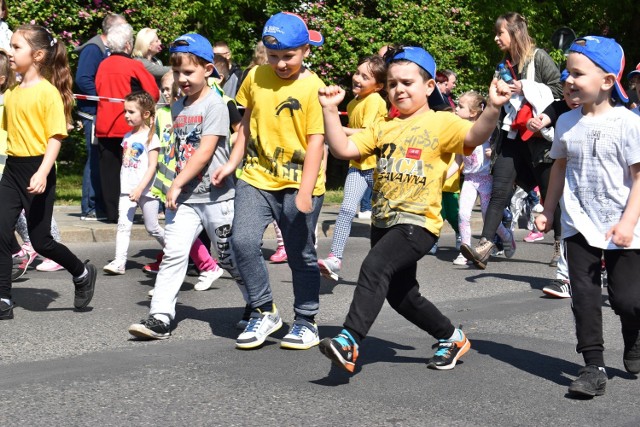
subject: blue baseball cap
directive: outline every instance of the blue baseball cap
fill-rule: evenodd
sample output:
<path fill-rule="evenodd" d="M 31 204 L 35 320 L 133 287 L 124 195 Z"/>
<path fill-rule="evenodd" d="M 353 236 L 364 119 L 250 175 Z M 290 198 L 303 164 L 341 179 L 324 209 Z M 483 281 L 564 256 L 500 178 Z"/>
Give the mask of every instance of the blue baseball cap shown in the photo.
<path fill-rule="evenodd" d="M 583 54 L 599 67 L 608 73 L 616 75 L 615 88 L 615 96 L 623 102 L 626 103 L 629 99 L 620 81 L 624 70 L 625 62 L 624 52 L 622 48 L 614 39 L 596 36 L 585 36 L 575 40 L 570 47 L 569 51 Z"/>
<path fill-rule="evenodd" d="M 632 79 L 634 77 L 638 75 L 640 75 L 640 63 L 638 63 L 635 69 L 636 70 L 631 71 L 627 76 L 628 79 Z"/>
<path fill-rule="evenodd" d="M 569 76 L 569 71 L 566 69 L 564 69 L 561 73 L 560 81 L 563 82 L 565 82 Z"/>
<path fill-rule="evenodd" d="M 213 48 L 209 41 L 204 37 L 196 33 L 188 33 L 190 34 L 185 34 L 179 37 L 172 42 L 169 49 L 171 53 L 190 53 L 208 62 L 213 64 L 214 60 L 213 55 Z M 214 70 L 212 76 L 217 78 L 221 77 L 214 66 Z"/>
<path fill-rule="evenodd" d="M 324 42 L 324 38 L 319 32 L 309 30 L 305 22 L 299 15 L 288 12 L 280 12 L 270 17 L 264 27 L 262 35 L 262 40 L 266 48 L 276 50 L 282 50 L 293 49 L 308 44 L 315 46 L 321 46 Z M 276 43 L 270 43 L 265 40 L 266 36 L 271 36 L 276 39 Z"/>
<path fill-rule="evenodd" d="M 432 78 L 435 78 L 436 72 L 436 64 L 433 58 L 424 48 L 410 46 L 401 48 L 394 56 L 386 61 L 391 62 L 403 59 L 413 62 L 422 68 L 430 74 Z"/>

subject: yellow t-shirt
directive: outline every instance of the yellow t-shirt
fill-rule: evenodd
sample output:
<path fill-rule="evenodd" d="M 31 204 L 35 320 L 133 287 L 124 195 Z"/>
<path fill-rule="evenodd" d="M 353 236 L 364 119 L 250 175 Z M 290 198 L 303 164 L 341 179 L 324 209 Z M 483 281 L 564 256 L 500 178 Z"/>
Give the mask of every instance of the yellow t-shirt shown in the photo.
<path fill-rule="evenodd" d="M 461 169 L 457 169 L 459 170 L 450 177 L 451 178 L 446 179 L 443 185 L 443 192 L 458 193 L 460 192 L 461 185 L 460 184 Z M 448 163 L 447 170 L 455 160 L 455 155 L 451 155 Z M 445 175 L 446 177 L 446 170 Z"/>
<path fill-rule="evenodd" d="M 67 125 L 62 98 L 58 90 L 47 79 L 43 79 L 33 86 L 27 88 L 15 87 L 5 92 L 5 128 L 8 133 L 8 141 L 7 152 L 8 156 L 23 157 L 44 155 L 49 139 L 57 135 L 67 137 Z"/>
<path fill-rule="evenodd" d="M 430 110 L 409 119 L 386 119 L 378 121 L 371 127 L 350 137 L 362 155 L 370 155 L 377 150 L 380 154 L 374 171 L 373 210 L 372 223 L 377 227 L 386 228 L 399 224 L 414 224 L 425 228 L 434 234 L 439 235 L 443 222 L 441 215 L 442 188 L 450 156 L 444 153 L 453 153 L 470 154 L 473 149 L 464 147 L 464 138 L 473 124 L 447 112 L 436 112 Z"/>
<path fill-rule="evenodd" d="M 375 91 L 362 99 L 354 99 L 349 102 L 347 106 L 347 110 L 349 121 L 349 127 L 355 129 L 365 128 L 372 125 L 377 121 L 387 116 L 387 107 L 383 98 Z M 367 170 L 375 167 L 376 158 L 372 155 L 365 158 L 360 159 L 360 161 L 350 160 L 350 167 L 362 170 Z"/>
<path fill-rule="evenodd" d="M 318 89 L 325 85 L 315 73 L 300 80 L 285 80 L 278 77 L 268 64 L 252 68 L 235 97 L 239 104 L 251 109 L 250 128 L 250 137 L 247 143 L 247 151 L 241 179 L 259 189 L 270 191 L 276 191 L 288 188 L 299 188 L 301 182 L 303 165 L 307 146 L 307 135 L 324 134 L 323 115 L 318 99 Z M 325 193 L 324 171 L 320 168 L 313 195 L 318 196 Z"/>

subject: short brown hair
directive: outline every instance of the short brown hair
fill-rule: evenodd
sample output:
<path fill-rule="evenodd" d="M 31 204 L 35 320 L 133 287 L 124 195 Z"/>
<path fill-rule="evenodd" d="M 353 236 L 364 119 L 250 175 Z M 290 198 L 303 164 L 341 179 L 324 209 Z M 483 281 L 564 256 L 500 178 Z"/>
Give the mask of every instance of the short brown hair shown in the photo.
<path fill-rule="evenodd" d="M 183 52 L 173 52 L 170 57 L 170 62 L 169 60 L 171 66 L 181 66 L 185 59 L 194 64 L 204 67 L 208 64 L 211 64 L 208 61 L 198 56 L 191 53 Z"/>

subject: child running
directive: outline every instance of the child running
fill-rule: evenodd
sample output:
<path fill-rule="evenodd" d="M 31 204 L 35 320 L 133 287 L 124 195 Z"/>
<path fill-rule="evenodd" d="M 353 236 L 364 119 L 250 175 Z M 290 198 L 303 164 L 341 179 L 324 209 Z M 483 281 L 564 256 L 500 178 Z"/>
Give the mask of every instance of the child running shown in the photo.
<path fill-rule="evenodd" d="M 323 276 L 332 280 L 337 281 L 339 277 L 345 245 L 350 233 L 352 221 L 356 215 L 361 200 L 367 189 L 373 188 L 373 171 L 376 159 L 375 154 L 359 160 L 351 160 L 344 187 L 344 198 L 337 218 L 330 252 L 327 258 L 318 260 L 320 271 Z M 378 120 L 385 117 L 387 113 L 386 103 L 379 93 L 384 87 L 386 80 L 386 65 L 381 57 L 375 55 L 360 60 L 356 71 L 352 77 L 352 92 L 356 97 L 347 104 L 347 111 L 349 119 L 348 127 L 343 127 L 345 134 L 350 136 L 371 125 Z"/>
<path fill-rule="evenodd" d="M 464 179 L 460 194 L 459 227 L 461 243 L 470 245 L 471 239 L 471 214 L 477 197 L 480 196 L 481 210 L 483 220 L 491 196 L 492 184 L 492 177 L 490 173 L 491 146 L 490 140 L 486 140 L 483 144 L 476 147 L 472 154 L 463 158 L 464 166 Z M 470 91 L 463 94 L 459 99 L 455 112 L 461 118 L 474 122 L 478 120 L 486 105 L 485 97 L 474 91 Z M 468 265 L 467 259 L 460 253 L 452 263 L 458 265 Z M 498 229 L 498 235 L 505 239 L 509 236 L 508 231 L 501 222 Z"/>
<path fill-rule="evenodd" d="M 201 35 L 192 33 L 178 37 L 170 46 L 170 60 L 175 80 L 184 96 L 172 105 L 173 129 L 175 141 L 176 174 L 166 195 L 166 217 L 164 254 L 156 280 L 148 318 L 130 326 L 128 330 L 134 337 L 145 339 L 165 339 L 171 336 L 170 322 L 175 318 L 177 298 L 188 267 L 188 257 L 194 241 L 204 228 L 213 239 L 219 258 L 220 265 L 232 275 L 242 290 L 242 282 L 238 273 L 232 249 L 228 240 L 232 233 L 232 224 L 234 212 L 234 176 L 218 181 L 214 187 L 209 173 L 228 161 L 229 151 L 228 139 L 229 131 L 229 116 L 227 107 L 218 94 L 207 85 L 207 78 L 212 75 L 218 77 L 213 64 L 213 50 L 209 41 Z"/>
<path fill-rule="evenodd" d="M 295 318 L 288 334 L 281 340 L 281 347 L 291 349 L 307 349 L 319 344 L 318 330 L 314 320 L 319 308 L 320 277 L 315 246 L 315 228 L 324 197 L 324 175 L 321 165 L 324 152 L 324 130 L 321 110 L 318 100 L 318 89 L 324 85 L 318 76 L 303 65 L 303 61 L 310 53 L 310 45 L 319 46 L 323 44 L 324 38 L 317 31 L 309 31 L 304 21 L 298 15 L 282 12 L 271 16 L 263 28 L 262 40 L 267 50 L 269 64 L 255 67 L 249 72 L 236 97 L 238 103 L 246 107 L 240 129 L 228 163 L 213 173 L 212 182 L 216 184 L 234 172 L 246 154 L 242 174 L 238 180 L 232 243 L 253 311 L 248 325 L 236 340 L 236 348 L 247 349 L 260 347 L 268 336 L 280 329 L 283 323 L 274 302 L 268 273 L 261 249 L 264 230 L 274 219 L 281 228 L 292 274 Z"/>
<path fill-rule="evenodd" d="M 91 264 L 82 262 L 65 246 L 55 241 L 50 232 L 55 195 L 56 175 L 54 164 L 71 120 L 71 112 L 73 104 L 71 76 L 65 46 L 60 42 L 44 27 L 35 25 L 25 25 L 19 27 L 12 36 L 10 57 L 12 70 L 22 75 L 21 84 L 5 92 L 5 116 L 4 123 L 8 135 L 6 164 L 0 186 L 0 199 L 4 205 L 0 212 L 0 319 L 12 319 L 14 304 L 11 298 L 12 245 L 15 241 L 14 228 L 20 213 L 24 208 L 33 248 L 40 254 L 58 263 L 71 273 L 75 289 L 74 298 L 74 308 L 84 310 L 92 300 L 96 279 L 96 268 Z"/>
<path fill-rule="evenodd" d="M 122 143 L 123 157 L 120 175 L 120 181 L 121 191 L 119 203 L 119 215 L 116 239 L 115 259 L 103 267 L 104 271 L 110 274 L 125 274 L 128 248 L 130 241 L 130 235 L 136 208 L 140 207 L 143 213 L 144 224 L 148 233 L 164 247 L 164 231 L 158 221 L 159 199 L 152 195 L 150 191 L 157 168 L 160 145 L 160 141 L 155 132 L 155 101 L 147 92 L 137 91 L 126 96 L 124 104 L 124 118 L 133 129 L 125 135 Z"/>
<path fill-rule="evenodd" d="M 451 153 L 470 154 L 473 148 L 485 142 L 495 127 L 500 107 L 509 99 L 510 91 L 507 85 L 494 79 L 489 89 L 489 102 L 483 114 L 473 124 L 447 112 L 436 112 L 430 109 L 427 98 L 435 90 L 436 63 L 428 52 L 419 47 L 389 48 L 385 58 L 387 65 L 387 88 L 390 100 L 400 113 L 398 118 L 381 120 L 368 129 L 348 138 L 341 129 L 338 108 L 344 97 L 345 91 L 336 85 L 319 89 L 319 99 L 323 110 L 326 135 L 332 154 L 341 159 L 359 159 L 377 152 L 379 156 L 375 170 L 371 243 L 372 248 L 363 262 L 351 305 L 342 330 L 336 337 L 322 339 L 319 350 L 338 366 L 353 373 L 360 345 L 367 335 L 386 299 L 395 310 L 408 320 L 437 339 L 439 343 L 435 354 L 427 363 L 433 369 L 452 369 L 459 358 L 469 350 L 471 344 L 461 329 L 455 328 L 449 319 L 421 294 L 416 277 L 417 261 L 427 254 L 436 241 L 443 223 L 440 215 L 443 183 Z"/>
<path fill-rule="evenodd" d="M 603 255 L 608 276 L 609 303 L 620 319 L 624 344 L 623 363 L 626 370 L 634 375 L 640 373 L 640 288 L 635 278 L 640 276 L 640 159 L 640 118 L 619 103 L 628 103 L 628 98 L 620 82 L 625 62 L 623 50 L 615 40 L 603 37 L 587 36 L 578 39 L 571 45 L 567 59 L 567 82 L 570 100 L 583 105 L 560 116 L 557 121 L 550 156 L 555 159 L 543 211 L 535 220 L 538 229 L 546 232 L 552 228 L 555 208 L 561 199 L 562 231 L 566 247 L 572 303 L 577 339 L 576 351 L 582 354 L 586 366 L 580 369 L 578 378 L 570 384 L 568 390 L 571 395 L 590 397 L 604 395 L 608 376 L 605 370 L 602 315 L 601 260 Z"/>

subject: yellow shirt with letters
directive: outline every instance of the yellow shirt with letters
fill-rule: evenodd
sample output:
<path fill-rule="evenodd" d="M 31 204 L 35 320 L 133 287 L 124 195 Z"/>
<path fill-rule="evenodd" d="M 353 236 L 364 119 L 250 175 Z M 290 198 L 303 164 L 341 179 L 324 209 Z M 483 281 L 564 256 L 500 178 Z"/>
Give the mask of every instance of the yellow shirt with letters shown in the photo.
<path fill-rule="evenodd" d="M 470 154 L 473 149 L 464 147 L 464 139 L 473 124 L 447 112 L 437 112 L 430 110 L 408 119 L 388 118 L 377 122 L 371 127 L 350 137 L 363 157 L 378 152 L 377 164 L 374 173 L 372 224 L 380 228 L 388 228 L 398 224 L 412 224 L 425 228 L 437 236 L 443 224 L 441 214 L 442 188 L 451 153 Z"/>
<path fill-rule="evenodd" d="M 7 150 L 7 156 L 23 157 L 38 156 L 44 155 L 49 139 L 57 135 L 67 137 L 67 125 L 62 98 L 57 88 L 44 78 L 41 81 L 30 87 L 24 88 L 17 86 L 5 92 L 4 97 L 5 111 L 4 126 L 8 133 Z"/>
<path fill-rule="evenodd" d="M 361 99 L 354 99 L 349 102 L 347 106 L 347 110 L 349 121 L 349 127 L 353 129 L 359 129 L 368 127 L 377 121 L 387 116 L 387 108 L 386 103 L 382 97 L 376 91 Z M 350 160 L 350 167 L 362 170 L 368 170 L 374 168 L 376 157 L 373 155 L 365 158 L 361 158 L 360 161 Z"/>
<path fill-rule="evenodd" d="M 323 114 L 318 99 L 318 88 L 326 86 L 315 73 L 300 80 L 287 80 L 279 78 L 268 64 L 252 68 L 236 95 L 236 101 L 247 108 L 251 109 L 250 126 L 250 137 L 246 145 L 246 155 L 241 179 L 257 188 L 268 191 L 276 191 L 288 188 L 300 188 L 303 166 L 306 152 L 308 135 L 324 134 Z M 315 197 L 325 193 L 325 184 L 324 171 L 321 167 L 313 193 Z"/>

